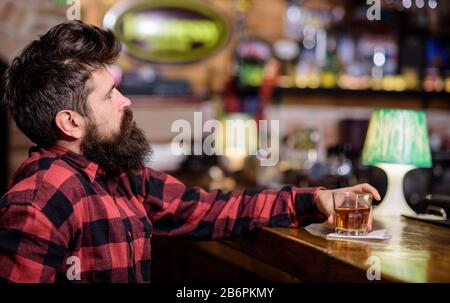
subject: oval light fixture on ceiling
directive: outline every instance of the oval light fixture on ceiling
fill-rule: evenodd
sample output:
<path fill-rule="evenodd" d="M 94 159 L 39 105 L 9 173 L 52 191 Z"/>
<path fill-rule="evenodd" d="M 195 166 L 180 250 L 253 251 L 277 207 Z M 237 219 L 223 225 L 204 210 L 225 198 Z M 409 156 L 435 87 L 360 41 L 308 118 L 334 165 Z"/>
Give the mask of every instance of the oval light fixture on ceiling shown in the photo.
<path fill-rule="evenodd" d="M 189 0 L 153 0 L 149 1 L 135 0 L 133 1 L 120 1 L 105 14 L 103 22 L 104 27 L 113 31 L 117 38 L 122 42 L 124 50 L 128 55 L 142 60 L 159 63 L 185 63 L 199 60 L 209 56 L 225 45 L 228 40 L 229 32 L 229 25 L 223 16 L 213 8 L 200 2 Z"/>

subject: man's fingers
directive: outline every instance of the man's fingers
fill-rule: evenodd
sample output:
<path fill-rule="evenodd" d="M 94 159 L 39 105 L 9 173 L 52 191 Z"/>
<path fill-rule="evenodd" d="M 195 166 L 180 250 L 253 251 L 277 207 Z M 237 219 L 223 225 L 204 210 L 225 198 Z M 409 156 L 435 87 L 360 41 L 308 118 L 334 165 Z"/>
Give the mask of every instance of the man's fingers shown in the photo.
<path fill-rule="evenodd" d="M 379 193 L 374 187 L 367 183 L 363 183 L 356 186 L 358 191 L 364 193 L 370 193 L 373 195 L 374 199 L 378 201 L 381 200 L 381 197 Z"/>
<path fill-rule="evenodd" d="M 327 223 L 334 224 L 334 215 L 331 211 L 331 213 L 328 217 L 327 221 L 329 222 Z"/>

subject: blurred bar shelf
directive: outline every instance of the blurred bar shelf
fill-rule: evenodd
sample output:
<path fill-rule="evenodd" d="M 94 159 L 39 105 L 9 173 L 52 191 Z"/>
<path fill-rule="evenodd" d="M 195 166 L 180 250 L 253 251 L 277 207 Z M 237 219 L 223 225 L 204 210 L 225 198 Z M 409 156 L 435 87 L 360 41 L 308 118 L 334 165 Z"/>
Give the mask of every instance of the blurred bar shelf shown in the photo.
<path fill-rule="evenodd" d="M 323 105 L 341 106 L 342 105 L 354 106 L 394 107 L 417 108 L 427 109 L 428 108 L 436 108 L 450 110 L 450 93 L 444 91 L 438 92 L 435 91 L 431 92 L 414 90 L 396 91 L 374 90 L 370 89 L 358 90 L 334 88 L 310 88 L 288 87 L 275 87 L 273 94 L 274 101 L 286 104 Z M 240 96 L 258 95 L 260 87 L 240 86 L 236 91 Z"/>
<path fill-rule="evenodd" d="M 415 98 L 445 98 L 450 102 L 450 93 L 444 92 L 431 92 L 410 90 L 400 91 L 370 90 L 372 89 L 360 90 L 343 89 L 335 88 L 319 88 L 315 89 L 311 88 L 283 87 L 277 87 L 275 91 L 284 94 L 330 94 L 338 96 L 353 96 L 357 97 L 370 95 L 380 97 L 388 97 Z"/>

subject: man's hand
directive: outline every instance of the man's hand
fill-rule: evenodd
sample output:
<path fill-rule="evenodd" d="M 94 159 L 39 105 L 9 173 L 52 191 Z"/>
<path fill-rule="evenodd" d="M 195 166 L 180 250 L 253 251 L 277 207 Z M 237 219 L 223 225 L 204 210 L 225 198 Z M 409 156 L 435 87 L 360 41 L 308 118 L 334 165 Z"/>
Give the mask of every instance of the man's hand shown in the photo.
<path fill-rule="evenodd" d="M 364 193 L 368 193 L 372 194 L 374 199 L 378 201 L 381 200 L 380 194 L 378 192 L 374 187 L 366 183 L 362 183 L 364 184 L 360 184 L 350 187 L 342 188 L 331 190 L 320 190 L 317 194 L 315 200 L 316 204 L 320 211 L 326 215 L 330 224 L 334 224 L 334 218 L 333 203 L 332 192 L 343 192 Z M 370 231 L 372 228 L 372 209 L 369 216 L 368 227 Z"/>

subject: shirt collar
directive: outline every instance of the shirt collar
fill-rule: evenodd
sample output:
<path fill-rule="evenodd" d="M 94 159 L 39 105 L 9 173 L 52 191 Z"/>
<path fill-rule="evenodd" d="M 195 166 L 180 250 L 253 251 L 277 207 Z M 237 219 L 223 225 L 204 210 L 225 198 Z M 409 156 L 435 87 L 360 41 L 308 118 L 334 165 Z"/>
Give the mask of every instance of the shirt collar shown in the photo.
<path fill-rule="evenodd" d="M 85 174 L 92 183 L 95 179 L 99 168 L 98 164 L 87 159 L 81 155 L 71 151 L 66 148 L 60 146 L 44 147 L 46 148 L 40 147 L 35 146 L 30 148 L 29 153 L 31 156 L 31 153 L 36 152 L 40 153 L 42 155 L 47 155 L 51 154 L 56 155 L 73 167 Z"/>

